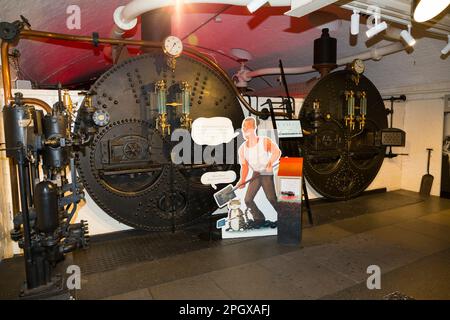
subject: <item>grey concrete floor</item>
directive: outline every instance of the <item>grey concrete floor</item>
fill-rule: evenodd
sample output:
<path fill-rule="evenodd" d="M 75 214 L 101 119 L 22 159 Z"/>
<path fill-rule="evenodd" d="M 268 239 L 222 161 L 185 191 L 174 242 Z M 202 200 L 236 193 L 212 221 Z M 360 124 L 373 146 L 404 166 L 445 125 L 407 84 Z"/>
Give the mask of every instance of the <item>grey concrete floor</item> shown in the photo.
<path fill-rule="evenodd" d="M 382 299 L 390 293 L 399 292 L 415 299 L 450 299 L 450 200 L 431 197 L 424 201 L 384 211 L 370 213 L 310 228 L 304 229 L 302 245 L 298 247 L 287 247 L 278 245 L 275 237 L 264 237 L 225 246 L 217 246 L 152 261 L 124 266 L 112 271 L 88 275 L 82 279 L 82 289 L 79 293 L 79 299 Z M 366 285 L 368 265 L 378 265 L 381 269 L 381 289 L 368 290 Z M 417 197 L 417 194 L 399 190 L 398 193 Z"/>

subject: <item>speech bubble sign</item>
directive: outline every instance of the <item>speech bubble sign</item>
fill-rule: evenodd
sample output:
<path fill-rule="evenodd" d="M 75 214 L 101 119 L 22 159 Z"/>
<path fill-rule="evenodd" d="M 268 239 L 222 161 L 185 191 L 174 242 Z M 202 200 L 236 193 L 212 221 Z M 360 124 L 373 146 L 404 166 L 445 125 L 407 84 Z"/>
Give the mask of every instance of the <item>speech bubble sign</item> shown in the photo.
<path fill-rule="evenodd" d="M 223 143 L 227 143 L 239 135 L 239 133 L 235 133 L 232 122 L 229 118 L 223 117 L 217 117 L 207 118 L 201 117 L 194 120 L 192 126 L 191 135 L 194 142 L 199 145 L 206 145 L 215 146 Z"/>
<path fill-rule="evenodd" d="M 210 185 L 215 189 L 217 189 L 216 183 L 217 184 L 233 183 L 236 179 L 236 174 L 234 171 L 230 170 L 228 171 L 217 171 L 204 173 L 201 177 L 201 183 L 205 185 L 211 184 Z"/>

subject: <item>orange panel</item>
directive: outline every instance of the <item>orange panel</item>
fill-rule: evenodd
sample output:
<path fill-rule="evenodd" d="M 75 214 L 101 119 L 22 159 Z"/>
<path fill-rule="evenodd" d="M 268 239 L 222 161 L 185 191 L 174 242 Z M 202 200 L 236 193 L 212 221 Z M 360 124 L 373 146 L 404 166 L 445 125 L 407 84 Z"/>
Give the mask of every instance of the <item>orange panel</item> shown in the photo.
<path fill-rule="evenodd" d="M 280 158 L 280 163 L 278 172 L 278 176 L 285 176 L 300 177 L 302 176 L 303 162 L 303 158 L 291 157 L 282 157 L 284 158 Z"/>

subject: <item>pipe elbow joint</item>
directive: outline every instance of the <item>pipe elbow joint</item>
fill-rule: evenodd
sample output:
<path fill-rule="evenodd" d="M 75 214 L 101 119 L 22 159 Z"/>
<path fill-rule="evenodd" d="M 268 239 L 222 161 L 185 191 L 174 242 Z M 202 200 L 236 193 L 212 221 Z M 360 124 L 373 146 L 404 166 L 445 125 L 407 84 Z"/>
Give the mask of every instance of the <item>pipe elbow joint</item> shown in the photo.
<path fill-rule="evenodd" d="M 126 31 L 131 30 L 136 27 L 137 23 L 137 18 L 131 19 L 133 20 L 128 21 L 122 17 L 123 9 L 124 11 L 125 6 L 118 6 L 114 12 L 113 17 L 116 26 L 122 30 Z"/>
<path fill-rule="evenodd" d="M 243 87 L 246 88 L 248 84 L 248 82 L 252 80 L 252 79 L 253 78 L 248 76 L 248 71 L 246 70 L 239 70 L 233 77 L 233 78 L 235 81 L 235 83 L 236 87 L 241 88 Z"/>

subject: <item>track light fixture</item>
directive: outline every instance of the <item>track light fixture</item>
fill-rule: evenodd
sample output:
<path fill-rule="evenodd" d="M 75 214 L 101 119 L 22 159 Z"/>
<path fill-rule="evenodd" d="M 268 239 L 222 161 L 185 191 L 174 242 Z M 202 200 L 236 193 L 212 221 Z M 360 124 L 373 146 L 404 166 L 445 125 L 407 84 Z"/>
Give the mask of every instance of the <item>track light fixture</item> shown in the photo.
<path fill-rule="evenodd" d="M 387 29 L 387 23 L 383 21 L 383 22 L 376 24 L 373 27 L 366 31 L 366 36 L 369 38 L 371 38 L 377 34 L 378 34 Z"/>
<path fill-rule="evenodd" d="M 412 36 L 411 33 L 411 25 L 408 25 L 408 30 L 404 30 L 400 32 L 400 35 L 403 40 L 404 40 L 407 45 L 411 47 L 415 45 L 416 41 Z"/>
<path fill-rule="evenodd" d="M 357 35 L 359 34 L 360 16 L 359 11 L 357 10 L 353 10 L 353 13 L 351 17 L 351 34 L 353 35 Z"/>
<path fill-rule="evenodd" d="M 379 11 L 375 11 L 373 15 L 374 20 L 374 24 L 373 27 L 372 27 L 366 31 L 366 35 L 369 39 L 387 29 L 388 26 L 386 22 L 385 21 L 381 22 L 380 23 L 381 15 Z"/>
<path fill-rule="evenodd" d="M 263 6 L 269 1 L 267 0 L 254 0 L 247 4 L 247 6 L 248 10 L 252 13 L 253 13 Z"/>

